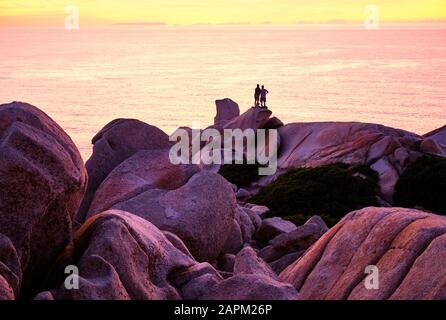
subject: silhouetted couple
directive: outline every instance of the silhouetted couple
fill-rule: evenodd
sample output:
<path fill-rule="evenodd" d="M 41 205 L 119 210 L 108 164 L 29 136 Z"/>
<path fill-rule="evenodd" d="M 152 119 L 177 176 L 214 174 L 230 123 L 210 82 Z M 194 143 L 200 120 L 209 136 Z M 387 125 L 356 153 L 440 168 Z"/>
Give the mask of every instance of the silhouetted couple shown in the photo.
<path fill-rule="evenodd" d="M 266 97 L 269 92 L 263 85 L 262 85 L 261 89 L 259 84 L 258 84 L 255 90 L 255 107 L 259 107 L 260 106 L 264 108 L 266 108 Z"/>

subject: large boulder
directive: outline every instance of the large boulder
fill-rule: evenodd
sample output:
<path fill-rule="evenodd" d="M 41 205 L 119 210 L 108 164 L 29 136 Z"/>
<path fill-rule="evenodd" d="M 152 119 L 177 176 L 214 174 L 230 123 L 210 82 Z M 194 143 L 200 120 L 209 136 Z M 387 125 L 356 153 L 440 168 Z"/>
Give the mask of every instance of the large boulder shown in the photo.
<path fill-rule="evenodd" d="M 77 217 L 79 224 L 84 221 L 94 196 L 97 189 L 112 170 L 125 160 L 141 150 L 151 150 L 156 149 L 169 148 L 170 144 L 168 135 L 159 129 L 138 120 L 130 119 L 115 119 L 98 132 L 92 140 L 93 146 L 93 154 L 87 162 L 86 166 L 89 178 L 87 190 Z"/>
<path fill-rule="evenodd" d="M 75 265 L 79 271 L 79 288 L 74 290 L 66 289 L 63 282 L 59 288 L 39 294 L 37 299 L 78 300 L 169 300 L 181 299 L 180 288 L 173 285 L 170 281 L 175 278 L 177 283 L 189 282 L 194 276 L 185 273 L 186 279 L 182 281 L 180 275 L 197 263 L 193 259 L 176 248 L 169 242 L 160 230 L 146 220 L 122 211 L 113 210 L 97 215 L 90 219 L 77 231 L 73 247 L 65 256 L 56 270 L 64 270 L 66 265 Z"/>
<path fill-rule="evenodd" d="M 215 101 L 217 112 L 217 113 L 214 120 L 214 125 L 219 126 L 223 126 L 227 123 L 240 115 L 240 111 L 239 107 L 237 103 L 230 99 L 226 98 L 227 99 L 217 100 Z"/>
<path fill-rule="evenodd" d="M 256 130 L 262 128 L 268 121 L 272 113 L 270 110 L 262 108 L 249 108 L 246 112 L 224 125 L 224 129 L 238 129 L 242 130 L 251 129 Z"/>
<path fill-rule="evenodd" d="M 141 217 L 154 224 L 162 230 L 169 231 L 179 236 L 196 259 L 200 261 L 210 261 L 215 259 L 224 251 L 225 245 L 233 229 L 235 222 L 236 201 L 234 192 L 231 185 L 220 175 L 207 171 L 201 171 L 194 175 L 182 186 L 174 190 L 134 188 L 126 184 L 122 187 L 128 190 L 136 190 L 135 192 L 127 193 L 127 197 L 121 197 L 119 202 L 111 204 L 103 209 L 117 209 L 129 212 Z M 94 211 L 90 212 L 89 217 L 99 213 L 96 208 L 102 204 L 94 200 Z M 112 191 L 122 195 L 118 185 L 113 185 Z M 100 194 L 109 192 L 102 189 Z M 118 167 L 117 173 L 121 172 Z"/>
<path fill-rule="evenodd" d="M 388 202 L 392 203 L 395 184 L 401 174 L 410 162 L 415 160 L 424 152 L 420 148 L 423 138 L 412 133 L 375 124 L 330 122 L 328 123 L 292 123 L 280 128 L 281 146 L 278 162 L 279 172 L 294 167 L 313 167 L 340 162 L 352 165 L 367 165 L 378 171 L 380 177 L 381 197 Z"/>
<path fill-rule="evenodd" d="M 364 300 L 375 299 L 379 300 L 392 299 L 446 299 L 445 285 L 446 271 L 442 267 L 446 262 L 445 248 L 446 242 L 446 218 L 413 209 L 391 208 L 366 208 L 348 215 L 317 242 L 298 260 L 283 271 L 280 276 L 281 280 L 291 283 L 299 292 L 302 299 L 343 299 Z M 369 289 L 365 284 L 367 266 L 376 266 L 379 289 Z"/>
<path fill-rule="evenodd" d="M 117 204 L 125 201 L 146 191 L 153 189 L 173 190 L 182 186 L 196 173 L 201 170 L 195 165 L 173 165 L 169 158 L 169 151 L 165 149 L 159 149 L 157 150 L 143 150 L 136 153 L 115 168 L 103 182 L 96 192 L 87 215 L 90 216 L 100 213 L 111 208 Z"/>
<path fill-rule="evenodd" d="M 14 247 L 23 272 L 23 280 L 19 274 L 16 282 L 11 284 L 17 296 L 21 282 L 21 296 L 28 296 L 32 288 L 37 288 L 48 267 L 53 263 L 60 251 L 72 240 L 72 219 L 78 208 L 86 188 L 87 176 L 81 156 L 75 145 L 66 133 L 51 119 L 44 113 L 33 106 L 25 103 L 15 102 L 0 106 L 0 233 L 9 239 Z"/>

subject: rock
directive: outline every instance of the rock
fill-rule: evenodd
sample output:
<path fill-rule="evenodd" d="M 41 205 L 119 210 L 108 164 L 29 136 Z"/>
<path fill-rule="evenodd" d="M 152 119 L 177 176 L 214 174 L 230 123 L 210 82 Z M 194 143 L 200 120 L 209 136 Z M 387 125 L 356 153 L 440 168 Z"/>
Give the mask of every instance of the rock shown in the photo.
<path fill-rule="evenodd" d="M 262 219 L 266 219 L 268 214 L 269 214 L 270 210 L 268 207 L 264 206 L 257 205 L 253 205 L 248 207 L 250 211 L 256 214 Z"/>
<path fill-rule="evenodd" d="M 236 196 L 239 199 L 246 199 L 250 197 L 251 196 L 250 192 L 245 189 L 241 188 L 237 191 Z"/>
<path fill-rule="evenodd" d="M 271 117 L 263 126 L 262 128 L 267 130 L 272 129 L 279 129 L 279 128 L 284 126 L 284 124 L 281 120 L 276 117 Z"/>
<path fill-rule="evenodd" d="M 40 301 L 53 301 L 55 300 L 54 297 L 51 292 L 47 291 L 43 292 L 42 292 L 35 296 L 33 300 Z"/>
<path fill-rule="evenodd" d="M 446 235 L 443 234 L 433 240 L 423 254 L 417 259 L 415 261 L 407 276 L 398 288 L 390 298 L 392 300 L 444 300 L 446 295 L 445 290 L 445 282 L 444 269 L 442 264 L 436 263 L 436 261 L 446 261 L 445 249 L 446 243 Z"/>
<path fill-rule="evenodd" d="M 263 221 L 260 215 L 254 211 L 250 209 L 244 208 L 244 210 L 248 215 L 251 220 L 252 223 L 254 228 L 254 235 L 260 227 Z"/>
<path fill-rule="evenodd" d="M 235 254 L 240 251 L 244 243 L 241 229 L 239 223 L 234 219 L 232 224 L 230 233 L 224 246 L 222 252 L 231 254 Z"/>
<path fill-rule="evenodd" d="M 367 165 L 380 170 L 382 197 L 388 200 L 392 198 L 395 184 L 402 172 L 414 159 L 413 155 L 421 152 L 420 147 L 422 137 L 406 131 L 390 128 L 381 125 L 360 123 L 298 123 L 288 124 L 278 129 L 281 139 L 281 146 L 278 161 L 279 173 L 272 177 L 267 177 L 269 182 L 290 168 L 303 167 L 314 167 L 341 162 L 352 165 Z M 393 156 L 398 150 L 398 162 Z M 406 157 L 404 151 L 412 156 Z"/>
<path fill-rule="evenodd" d="M 160 150 L 143 150 L 136 153 L 116 167 L 103 182 L 96 192 L 90 207 L 88 216 L 103 212 L 122 202 L 146 191 L 153 189 L 173 190 L 182 186 L 196 173 L 200 171 L 199 167 L 195 165 L 175 165 L 170 162 L 168 150 L 162 149 Z"/>
<path fill-rule="evenodd" d="M 446 126 L 444 126 L 442 127 L 437 129 L 424 135 L 425 138 L 428 138 L 433 140 L 439 144 L 443 146 L 446 146 Z"/>
<path fill-rule="evenodd" d="M 214 120 L 214 124 L 218 126 L 222 126 L 240 115 L 240 110 L 238 104 L 230 99 L 224 99 L 222 100 L 216 100 L 215 102 L 217 110 L 217 114 Z"/>
<path fill-rule="evenodd" d="M 323 220 L 319 216 L 314 216 L 302 226 L 298 227 L 292 231 L 287 233 L 283 233 L 279 235 L 268 243 L 273 246 L 276 252 L 281 255 L 284 255 L 291 252 L 306 250 L 318 240 L 328 231 L 328 228 Z"/>
<path fill-rule="evenodd" d="M 298 300 L 299 297 L 297 292 L 291 285 L 279 282 L 269 277 L 262 275 L 258 275 L 240 274 L 222 281 L 218 284 L 212 287 L 209 291 L 202 295 L 200 299 L 205 300 L 225 300 L 229 301 L 252 300 L 261 300 L 265 301 L 278 300 Z"/>
<path fill-rule="evenodd" d="M 21 283 L 20 295 L 24 297 L 34 294 L 47 270 L 54 262 L 61 250 L 72 241 L 72 218 L 78 209 L 86 188 L 87 176 L 82 159 L 75 145 L 65 132 L 51 119 L 44 113 L 31 105 L 19 102 L 0 105 L 0 233 L 9 238 L 20 261 L 23 278 L 14 272 L 18 278 L 9 284 L 17 296 L 19 289 L 16 282 Z M 2 282 L 3 292 L 5 284 L 4 278 Z"/>
<path fill-rule="evenodd" d="M 169 300 L 181 299 L 178 289 L 171 284 L 171 279 L 178 278 L 182 271 L 189 270 L 196 265 L 195 261 L 173 246 L 166 238 L 161 231 L 147 221 L 131 214 L 115 210 L 111 210 L 90 218 L 77 232 L 70 264 L 76 265 L 79 269 L 79 290 L 67 290 L 63 284 L 59 289 L 51 290 L 51 295 L 57 300 Z"/>
<path fill-rule="evenodd" d="M 273 271 L 277 274 L 279 274 L 291 264 L 297 260 L 299 258 L 305 253 L 305 250 L 301 250 L 303 251 L 293 252 L 283 256 L 280 258 L 274 261 L 269 263 L 269 264 Z"/>
<path fill-rule="evenodd" d="M 253 236 L 257 229 L 256 225 L 257 221 L 253 221 L 253 220 L 250 215 L 249 210 L 242 207 L 238 206 L 236 212 L 236 218 L 239 224 L 243 241 L 243 243 L 249 243 L 252 239 Z"/>
<path fill-rule="evenodd" d="M 108 124 L 92 139 L 93 147 L 93 154 L 87 162 L 86 166 L 89 178 L 87 191 L 83 200 L 77 219 L 80 224 L 84 221 L 94 196 L 97 189 L 112 170 L 124 161 L 139 151 L 165 148 L 169 148 L 171 144 L 168 135 L 159 129 L 155 127 L 134 119 L 116 119 Z"/>
<path fill-rule="evenodd" d="M 279 258 L 283 255 L 283 252 L 278 252 L 275 248 L 275 247 L 271 245 L 268 245 L 264 247 L 259 251 L 259 256 L 265 261 L 269 263 Z"/>
<path fill-rule="evenodd" d="M 435 140 L 430 138 L 426 138 L 421 144 L 421 148 L 420 146 L 422 152 L 430 154 L 442 156 L 446 156 L 446 145 L 443 145 L 439 143 Z"/>
<path fill-rule="evenodd" d="M 391 208 L 365 208 L 365 209 L 351 213 L 329 231 L 298 260 L 283 271 L 280 275 L 281 280 L 291 283 L 300 293 L 302 299 L 342 299 L 363 300 L 408 299 L 445 299 L 444 282 L 446 271 L 441 267 L 445 262 L 446 257 L 443 253 L 446 230 L 446 218 L 413 209 Z M 379 271 L 379 290 L 367 290 L 364 283 L 366 275 L 365 270 L 368 265 L 375 265 Z"/>
<path fill-rule="evenodd" d="M 186 184 L 175 190 L 150 189 L 139 194 L 132 194 L 126 199 L 114 205 L 111 209 L 116 209 L 126 211 L 141 217 L 154 224 L 162 230 L 171 232 L 180 237 L 195 258 L 200 261 L 214 261 L 224 251 L 224 247 L 230 234 L 233 230 L 236 206 L 236 200 L 230 184 L 220 175 L 206 171 L 201 171 L 189 179 Z"/>
<path fill-rule="evenodd" d="M 179 288 L 182 298 L 186 300 L 197 300 L 212 287 L 219 283 L 224 278 L 208 263 L 201 263 L 192 266 L 181 272 L 170 277 L 171 282 L 173 283 L 175 287 Z"/>
<path fill-rule="evenodd" d="M 20 262 L 19 257 L 15 248 L 13 244 L 9 238 L 1 234 L 0 235 L 0 301 L 5 300 L 12 300 L 16 299 L 19 295 L 20 288 L 20 284 L 22 277 L 22 271 Z"/>
<path fill-rule="evenodd" d="M 241 274 L 262 275 L 273 279 L 277 279 L 277 276 L 271 269 L 257 254 L 252 247 L 247 246 L 242 250 L 238 253 L 235 259 L 234 270 L 235 275 Z"/>
<path fill-rule="evenodd" d="M 234 269 L 235 259 L 235 255 L 231 254 L 224 254 L 223 256 L 219 258 L 218 265 L 219 265 L 219 269 L 223 271 L 233 273 Z"/>
<path fill-rule="evenodd" d="M 188 300 L 198 300 L 210 290 L 221 282 L 220 278 L 214 275 L 210 274 L 204 274 L 192 280 L 185 285 L 181 288 L 181 292 L 183 299 Z"/>
<path fill-rule="evenodd" d="M 221 280 L 223 279 L 215 269 L 208 263 L 199 263 L 191 266 L 175 274 L 171 275 L 170 280 L 172 284 L 176 287 L 180 288 L 194 279 L 202 276 L 208 274 L 212 275 Z"/>
<path fill-rule="evenodd" d="M 15 298 L 14 290 L 4 277 L 0 275 L 0 301 L 10 300 L 14 300 Z"/>
<path fill-rule="evenodd" d="M 272 113 L 270 110 L 261 108 L 251 108 L 241 115 L 235 118 L 229 122 L 225 125 L 224 124 L 224 129 L 239 129 L 243 131 L 247 129 L 251 129 L 256 130 L 262 128 L 267 122 Z"/>
<path fill-rule="evenodd" d="M 400 176 L 395 168 L 388 160 L 383 158 L 378 161 L 371 166 L 372 169 L 376 171 L 379 175 L 380 181 L 380 196 L 389 203 L 393 203 L 393 198 L 395 190 L 396 183 L 398 182 Z"/>
<path fill-rule="evenodd" d="M 290 222 L 278 217 L 274 217 L 263 220 L 262 224 L 257 232 L 255 236 L 257 240 L 262 242 L 267 243 L 272 239 L 279 235 L 279 234 L 286 233 L 296 230 L 297 226 Z"/>
<path fill-rule="evenodd" d="M 179 237 L 172 233 L 167 231 L 163 231 L 163 233 L 167 240 L 171 242 L 175 247 L 186 255 L 192 258 L 194 257 L 192 255 L 186 246 L 183 242 Z"/>
<path fill-rule="evenodd" d="M 372 145 L 369 150 L 368 154 L 367 163 L 373 163 L 388 155 L 392 153 L 398 148 L 400 147 L 400 145 L 393 137 L 389 136 L 384 136 L 382 139 Z"/>

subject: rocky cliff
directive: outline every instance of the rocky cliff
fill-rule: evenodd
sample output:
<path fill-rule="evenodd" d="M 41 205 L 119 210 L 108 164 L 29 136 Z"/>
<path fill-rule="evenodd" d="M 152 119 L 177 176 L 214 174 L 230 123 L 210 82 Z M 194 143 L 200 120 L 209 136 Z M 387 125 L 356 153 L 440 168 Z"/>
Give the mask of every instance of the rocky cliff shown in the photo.
<path fill-rule="evenodd" d="M 119 119 L 111 122 L 92 139 L 93 153 L 85 166 L 75 145 L 64 131 L 44 113 L 29 104 L 14 102 L 0 107 L 0 299 L 11 300 L 20 298 L 45 300 L 110 299 L 159 300 L 163 299 L 284 300 L 309 299 L 446 299 L 446 272 L 442 266 L 446 261 L 446 218 L 414 209 L 392 208 L 366 208 L 349 214 L 331 229 L 316 215 L 300 226 L 270 215 L 268 208 L 240 201 L 240 190 L 217 173 L 201 165 L 173 165 L 169 159 L 170 142 L 167 135 L 158 128 L 137 120 Z M 379 173 L 380 196 L 386 206 L 391 206 L 396 183 L 407 167 L 421 156 L 428 154 L 444 156 L 444 128 L 424 136 L 375 124 L 351 123 L 295 123 L 285 125 L 268 110 L 254 107 L 240 115 L 237 103 L 228 99 L 217 101 L 217 113 L 213 127 L 220 131 L 227 129 L 278 129 L 280 144 L 278 155 L 279 170 L 276 176 L 260 178 L 244 191 L 250 193 L 269 183 L 288 169 L 298 167 L 314 167 L 338 162 L 368 166 Z M 380 270 L 380 286 L 378 290 L 366 290 L 364 269 L 370 264 Z M 66 285 L 66 267 L 79 271 L 78 289 Z"/>

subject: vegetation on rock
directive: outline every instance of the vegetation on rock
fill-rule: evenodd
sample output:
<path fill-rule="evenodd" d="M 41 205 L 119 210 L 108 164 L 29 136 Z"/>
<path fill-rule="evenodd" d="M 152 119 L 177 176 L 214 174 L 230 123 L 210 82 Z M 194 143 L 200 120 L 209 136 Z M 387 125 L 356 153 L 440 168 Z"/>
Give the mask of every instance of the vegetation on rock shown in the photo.
<path fill-rule="evenodd" d="M 351 167 L 345 163 L 327 165 L 315 168 L 296 168 L 288 171 L 271 184 L 261 189 L 259 193 L 252 197 L 248 202 L 268 206 L 271 216 L 280 216 L 298 224 L 305 222 L 310 216 L 317 215 L 323 217 L 327 224 L 332 226 L 348 213 L 355 210 L 371 206 L 378 206 L 377 195 L 379 177 L 377 173 L 367 166 Z"/>
<path fill-rule="evenodd" d="M 259 170 L 260 164 L 226 164 L 221 167 L 219 173 L 221 175 L 227 180 L 233 184 L 237 185 L 239 187 L 244 187 L 249 185 L 253 182 L 257 181 L 259 178 Z"/>
<path fill-rule="evenodd" d="M 446 159 L 441 157 L 425 156 L 410 164 L 402 175 L 397 184 L 394 198 L 396 206 L 407 207 L 421 207 L 425 209 L 430 210 L 436 213 L 446 215 Z"/>

